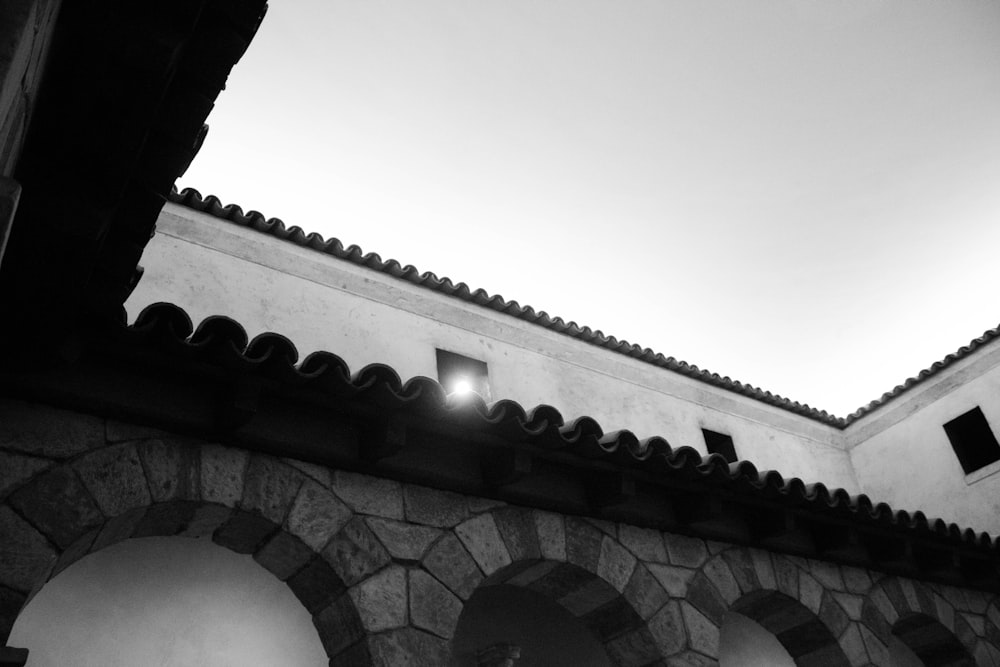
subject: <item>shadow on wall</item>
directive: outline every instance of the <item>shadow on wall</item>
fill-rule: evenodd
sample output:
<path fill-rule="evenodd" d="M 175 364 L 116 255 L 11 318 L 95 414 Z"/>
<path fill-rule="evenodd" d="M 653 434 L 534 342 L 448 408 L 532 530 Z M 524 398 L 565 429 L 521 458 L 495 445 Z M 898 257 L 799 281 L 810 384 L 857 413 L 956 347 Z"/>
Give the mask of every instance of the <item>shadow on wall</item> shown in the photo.
<path fill-rule="evenodd" d="M 517 667 L 547 667 L 553 665 L 572 665 L 576 667 L 612 667 L 602 646 L 578 619 L 557 603 L 535 591 L 510 585 L 482 586 L 467 602 L 459 621 L 453 642 L 452 667 L 476 667 L 476 651 L 500 643 L 511 643 L 520 648 L 520 658 L 516 661 Z"/>
<path fill-rule="evenodd" d="M 309 614 L 286 585 L 248 556 L 238 554 L 206 540 L 176 537 L 154 537 L 127 540 L 80 559 L 45 585 L 21 613 L 13 628 L 9 645 L 29 648 L 31 667 L 55 667 L 67 665 L 100 665 L 104 667 L 216 665 L 314 667 L 328 661 Z"/>

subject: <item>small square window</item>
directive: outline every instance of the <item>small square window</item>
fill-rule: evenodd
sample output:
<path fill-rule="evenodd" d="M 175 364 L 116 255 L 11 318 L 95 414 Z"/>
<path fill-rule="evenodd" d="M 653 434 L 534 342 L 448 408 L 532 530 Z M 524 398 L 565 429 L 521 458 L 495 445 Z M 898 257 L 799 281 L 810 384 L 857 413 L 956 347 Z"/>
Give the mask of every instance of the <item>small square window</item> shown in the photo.
<path fill-rule="evenodd" d="M 1000 447 L 981 409 L 977 406 L 973 409 L 950 421 L 943 425 L 945 431 L 964 471 L 967 475 L 983 467 L 1000 459 Z"/>
<path fill-rule="evenodd" d="M 437 361 L 438 379 L 448 394 L 462 394 L 475 393 L 488 402 L 492 401 L 488 373 L 488 368 L 485 362 L 467 357 L 459 354 L 437 349 Z"/>
<path fill-rule="evenodd" d="M 727 462 L 732 463 L 736 462 L 737 458 L 732 437 L 729 435 L 716 432 L 706 429 L 702 429 L 703 434 L 707 449 L 710 454 L 718 454 L 724 457 Z"/>

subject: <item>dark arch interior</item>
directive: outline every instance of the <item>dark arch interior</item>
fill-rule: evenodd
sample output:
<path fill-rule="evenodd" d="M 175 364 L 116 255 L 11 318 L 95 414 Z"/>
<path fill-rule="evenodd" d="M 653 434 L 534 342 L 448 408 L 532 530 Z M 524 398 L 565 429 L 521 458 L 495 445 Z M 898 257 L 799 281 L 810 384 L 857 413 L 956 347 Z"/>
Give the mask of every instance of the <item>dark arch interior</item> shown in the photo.
<path fill-rule="evenodd" d="M 892 633 L 897 637 L 928 667 L 961 667 L 975 665 L 975 661 L 954 634 L 938 621 L 924 614 L 909 614 L 899 619 L 892 627 Z"/>
<path fill-rule="evenodd" d="M 751 619 L 773 634 L 798 666 L 849 667 L 849 661 L 828 627 L 811 611 L 799 602 L 784 594 L 774 591 L 758 591 L 743 597 L 733 605 L 732 610 Z"/>
<path fill-rule="evenodd" d="M 548 667 L 554 665 L 572 665 L 576 667 L 611 667 L 612 663 L 598 638 L 584 624 L 556 602 L 539 592 L 511 585 L 484 586 L 473 594 L 466 604 L 458 623 L 452 646 L 452 667 L 476 667 L 476 652 L 491 646 L 503 643 L 510 643 L 520 647 L 520 657 L 516 662 L 517 667 Z"/>

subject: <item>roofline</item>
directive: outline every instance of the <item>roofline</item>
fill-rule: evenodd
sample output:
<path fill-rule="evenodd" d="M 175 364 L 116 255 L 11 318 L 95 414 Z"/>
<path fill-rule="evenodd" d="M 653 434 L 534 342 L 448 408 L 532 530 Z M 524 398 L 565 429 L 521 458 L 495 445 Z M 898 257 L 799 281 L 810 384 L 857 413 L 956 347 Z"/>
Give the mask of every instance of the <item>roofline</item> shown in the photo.
<path fill-rule="evenodd" d="M 245 213 L 239 205 L 231 204 L 223 205 L 220 199 L 213 195 L 202 196 L 198 190 L 189 187 L 179 191 L 173 188 L 168 197 L 168 201 L 234 224 L 377 271 L 422 287 L 541 326 L 547 329 L 758 401 L 841 430 L 872 413 L 1000 336 L 1000 327 L 991 329 L 879 397 L 844 417 L 835 416 L 828 412 L 707 370 L 590 328 L 514 301 L 505 300 L 501 295 L 492 295 L 482 289 L 473 290 L 463 282 L 454 283 L 449 277 L 439 277 L 431 272 L 421 272 L 412 265 L 403 265 L 395 259 L 384 260 L 376 253 L 364 253 L 358 245 L 345 246 L 338 238 L 325 239 L 318 233 L 307 233 L 298 226 L 287 227 L 280 218 L 267 218 L 255 209 Z"/>

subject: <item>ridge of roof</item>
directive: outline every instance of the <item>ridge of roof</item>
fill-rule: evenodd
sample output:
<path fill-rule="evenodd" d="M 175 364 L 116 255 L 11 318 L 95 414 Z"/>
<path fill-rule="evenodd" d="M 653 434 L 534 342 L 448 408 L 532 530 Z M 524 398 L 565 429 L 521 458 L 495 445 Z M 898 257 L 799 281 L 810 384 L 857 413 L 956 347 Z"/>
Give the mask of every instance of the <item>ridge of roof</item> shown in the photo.
<path fill-rule="evenodd" d="M 604 333 L 534 308 L 504 299 L 501 295 L 492 295 L 482 289 L 473 290 L 463 282 L 454 283 L 449 277 L 439 277 L 431 272 L 421 272 L 411 264 L 404 265 L 394 259 L 383 260 L 376 252 L 364 253 L 358 245 L 345 246 L 338 238 L 325 239 L 318 233 L 307 233 L 298 226 L 287 227 L 280 218 L 268 218 L 254 209 L 245 213 L 240 206 L 233 204 L 223 205 L 218 197 L 211 195 L 203 196 L 194 188 L 185 188 L 178 192 L 174 187 L 168 197 L 168 201 L 303 247 L 309 248 L 443 294 L 523 320 L 582 341 L 753 399 L 839 429 L 847 425 L 847 421 L 828 412 L 707 370 Z"/>
<path fill-rule="evenodd" d="M 450 397 L 438 381 L 420 375 L 404 382 L 391 366 L 375 363 L 352 372 L 344 360 L 331 352 L 315 351 L 302 358 L 290 339 L 276 333 L 262 333 L 250 339 L 243 325 L 226 316 L 210 316 L 195 327 L 184 309 L 165 302 L 147 306 L 130 326 L 121 321 L 112 329 L 100 334 L 110 348 L 131 355 L 136 349 L 166 356 L 172 369 L 188 364 L 204 368 L 217 368 L 243 378 L 290 388 L 298 395 L 366 404 L 391 415 L 409 414 L 434 424 L 453 423 L 465 432 L 477 431 L 526 446 L 529 453 L 540 455 L 562 453 L 586 466 L 599 461 L 636 474 L 648 474 L 661 481 L 694 482 L 799 509 L 805 508 L 832 519 L 857 521 L 873 528 L 902 531 L 920 539 L 930 538 L 985 552 L 995 559 L 1000 553 L 1000 540 L 993 540 L 989 534 L 926 516 L 922 511 L 895 510 L 885 502 L 875 502 L 864 493 L 852 496 L 842 488 L 830 489 L 821 482 L 807 483 L 797 477 L 785 478 L 777 471 L 759 471 L 749 460 L 730 464 L 719 454 L 704 455 L 689 446 L 674 447 L 659 435 L 640 439 L 627 429 L 607 433 L 593 417 L 582 416 L 567 421 L 557 408 L 542 404 L 527 409 L 516 401 L 505 399 L 488 404 L 480 396 Z"/>
<path fill-rule="evenodd" d="M 716 373 L 606 334 L 533 308 L 478 289 L 474 291 L 463 282 L 454 283 L 449 277 L 439 277 L 432 272 L 421 272 L 411 264 L 404 265 L 394 259 L 383 260 L 376 252 L 364 253 L 358 245 L 345 246 L 338 238 L 325 239 L 318 233 L 307 233 L 298 226 L 287 227 L 280 218 L 267 218 L 255 209 L 245 212 L 238 204 L 223 205 L 220 199 L 213 195 L 204 196 L 194 188 L 172 189 L 168 201 L 300 246 L 312 249 L 470 303 L 509 315 L 585 342 L 747 397 L 841 430 L 884 406 L 909 390 L 1000 337 L 1000 327 L 988 330 L 962 347 L 845 417 L 838 417 L 828 412 Z"/>

